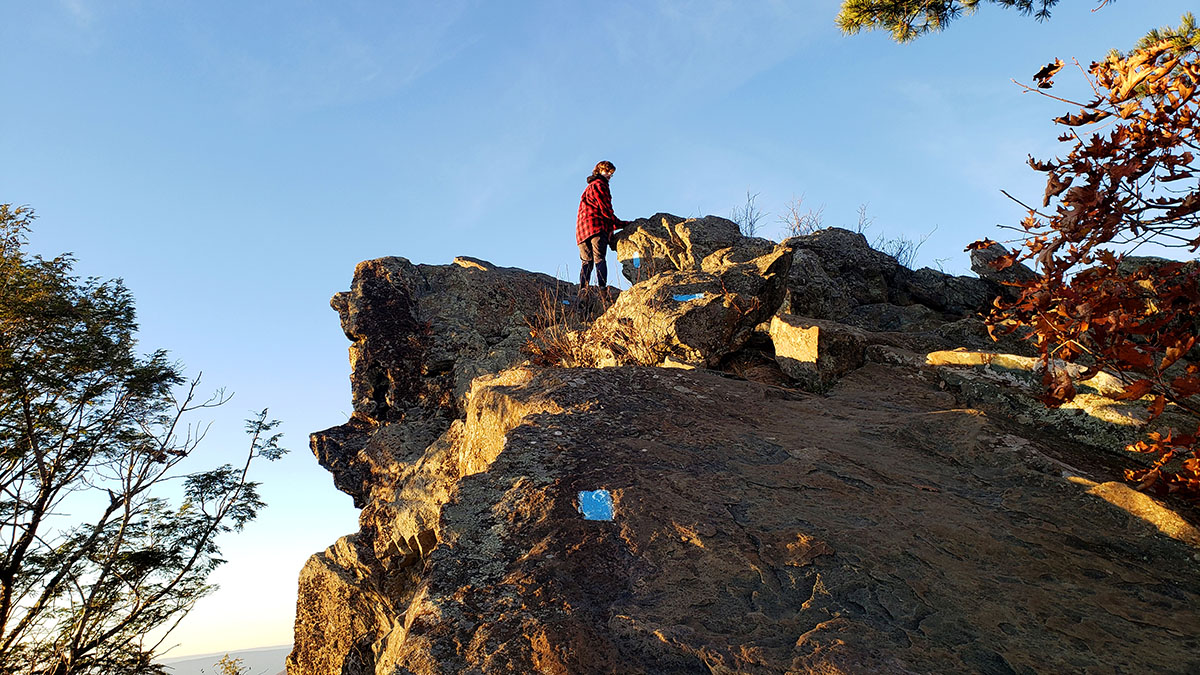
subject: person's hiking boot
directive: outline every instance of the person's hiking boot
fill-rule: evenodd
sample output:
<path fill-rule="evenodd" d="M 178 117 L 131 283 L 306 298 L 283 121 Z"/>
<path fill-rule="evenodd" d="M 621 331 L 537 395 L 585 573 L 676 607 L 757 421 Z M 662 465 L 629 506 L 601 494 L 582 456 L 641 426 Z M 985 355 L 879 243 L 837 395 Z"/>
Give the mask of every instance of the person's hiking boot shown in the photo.
<path fill-rule="evenodd" d="M 601 287 L 598 291 L 599 298 L 606 309 L 613 304 L 614 299 L 608 287 Z"/>

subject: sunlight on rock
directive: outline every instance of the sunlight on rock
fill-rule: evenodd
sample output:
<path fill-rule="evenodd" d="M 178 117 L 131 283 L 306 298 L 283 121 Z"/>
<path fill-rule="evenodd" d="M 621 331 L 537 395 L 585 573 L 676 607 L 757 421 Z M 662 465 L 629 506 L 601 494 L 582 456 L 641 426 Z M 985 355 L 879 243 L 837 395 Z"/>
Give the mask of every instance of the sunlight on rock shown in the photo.
<path fill-rule="evenodd" d="M 1098 483 L 1079 476 L 1067 476 L 1067 481 L 1086 487 L 1089 494 L 1104 500 L 1153 526 L 1164 535 L 1183 542 L 1192 546 L 1200 548 L 1200 530 L 1189 523 L 1172 510 L 1148 495 L 1138 491 L 1123 483 L 1111 482 Z"/>
<path fill-rule="evenodd" d="M 771 320 L 769 333 L 774 347 L 777 359 L 786 365 L 785 370 L 791 377 L 797 377 L 789 372 L 798 368 L 802 370 L 814 369 L 818 361 L 820 334 L 820 328 L 816 325 L 793 324 L 779 316 L 773 316 Z"/>
<path fill-rule="evenodd" d="M 1104 423 L 1121 427 L 1143 427 L 1147 422 L 1148 415 L 1143 401 L 1120 401 L 1113 398 L 1124 390 L 1124 385 L 1111 373 L 1101 372 L 1085 379 L 1081 377 L 1085 369 L 1079 365 L 1056 362 L 1056 367 L 1066 370 L 1080 388 L 1090 388 L 1094 393 L 1080 391 L 1074 398 L 1061 406 L 1061 410 L 1076 410 Z M 971 368 L 981 376 L 1004 386 L 1018 389 L 1027 387 L 1042 377 L 1038 358 L 999 353 L 959 350 L 929 352 L 925 358 L 926 365 L 966 368 Z"/>
<path fill-rule="evenodd" d="M 591 491 L 580 491 L 578 495 L 579 509 L 585 520 L 596 520 L 609 521 L 613 520 L 613 502 L 611 494 L 605 489 Z"/>
<path fill-rule="evenodd" d="M 689 543 L 700 548 L 704 548 L 704 544 L 695 527 L 691 527 L 685 526 L 675 523 L 674 527 L 681 541 Z"/>

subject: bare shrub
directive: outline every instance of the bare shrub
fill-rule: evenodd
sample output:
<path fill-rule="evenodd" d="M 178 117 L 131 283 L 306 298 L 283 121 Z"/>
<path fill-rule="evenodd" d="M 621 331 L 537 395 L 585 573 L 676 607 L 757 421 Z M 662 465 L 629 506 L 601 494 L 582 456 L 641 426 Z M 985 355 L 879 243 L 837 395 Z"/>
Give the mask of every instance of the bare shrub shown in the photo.
<path fill-rule="evenodd" d="M 919 241 L 915 241 L 903 235 L 888 238 L 881 234 L 870 246 L 876 250 L 895 258 L 900 265 L 911 269 L 915 261 L 918 251 L 937 229 L 936 225 L 933 230 L 921 237 Z"/>
<path fill-rule="evenodd" d="M 790 237 L 810 235 L 823 228 L 823 206 L 805 209 L 803 204 L 804 200 L 803 194 L 800 198 L 793 198 L 786 207 L 786 212 L 779 220 L 785 226 L 785 236 Z"/>
<path fill-rule="evenodd" d="M 750 193 L 747 189 L 746 196 L 746 202 L 742 207 L 734 208 L 731 213 L 730 219 L 738 224 L 740 232 L 746 236 L 755 236 L 759 229 L 759 224 L 762 218 L 767 214 L 757 208 L 754 202 L 760 193 Z"/>
<path fill-rule="evenodd" d="M 857 215 L 856 232 L 862 234 L 874 224 L 875 218 L 872 216 L 868 216 L 868 203 L 861 203 L 857 210 Z"/>

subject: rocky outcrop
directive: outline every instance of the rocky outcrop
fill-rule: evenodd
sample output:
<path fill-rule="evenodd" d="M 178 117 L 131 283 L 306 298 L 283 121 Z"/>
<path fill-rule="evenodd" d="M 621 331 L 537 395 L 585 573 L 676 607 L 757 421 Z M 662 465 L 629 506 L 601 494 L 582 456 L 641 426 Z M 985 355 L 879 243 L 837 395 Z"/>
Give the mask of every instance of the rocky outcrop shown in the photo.
<path fill-rule="evenodd" d="M 577 308 L 570 284 L 469 259 L 432 267 L 390 257 L 359 264 L 351 291 L 333 299 L 351 346 L 353 415 L 347 424 L 313 435 L 313 452 L 361 509 L 360 530 L 309 559 L 301 575 L 291 675 L 411 675 L 431 673 L 631 673 L 1194 672 L 1199 669 L 1200 534 L 1191 517 L 1114 481 L 1129 458 L 1095 452 L 1143 430 L 1136 403 L 1113 401 L 1116 385 L 1098 375 L 1077 408 L 1048 411 L 1036 403 L 1037 359 L 994 352 L 976 312 L 1002 290 L 997 282 L 904 268 L 867 246 L 860 234 L 829 230 L 779 243 L 740 236 L 732 223 L 721 218 L 687 219 L 661 214 L 638 222 L 617 244 L 623 270 L 635 283 L 608 307 Z M 560 367 L 546 349 L 525 351 L 531 327 L 558 321 L 577 361 L 614 367 Z M 584 494 L 604 490 L 612 503 L 611 520 L 584 517 Z"/>
<path fill-rule="evenodd" d="M 1000 274 L 985 262 L 1008 251 L 998 244 L 987 251 L 972 251 L 972 265 L 985 270 L 981 277 L 952 276 L 927 267 L 913 271 L 899 265 L 893 257 L 872 248 L 863 234 L 829 227 L 809 235 L 793 237 L 782 243 L 792 250 L 780 312 L 815 319 L 834 320 L 875 332 L 934 332 L 946 323 L 974 317 L 990 308 L 992 300 L 1005 291 L 1004 284 L 1019 278 L 1022 270 L 1032 275 L 1022 264 Z M 707 258 L 720 250 L 726 258 L 747 261 L 769 253 L 775 247 L 769 240 L 742 236 L 734 222 L 713 216 L 689 220 L 668 214 L 657 214 L 651 218 L 635 220 L 619 240 L 617 249 L 624 277 L 636 284 L 668 271 L 701 271 Z"/>
<path fill-rule="evenodd" d="M 411 565 L 413 575 L 384 574 L 369 584 L 397 583 L 389 601 L 367 606 L 341 578 L 303 588 L 302 597 L 330 589 L 311 613 L 332 618 L 299 635 L 291 672 L 403 673 L 982 672 L 1187 672 L 1199 665 L 1186 637 L 1200 628 L 1194 548 L 1162 535 L 1156 525 L 1091 493 L 1097 482 L 1061 462 L 1047 442 L 1023 438 L 980 412 L 959 409 L 953 396 L 901 366 L 872 364 L 846 375 L 826 397 L 778 397 L 768 387 L 706 373 L 640 368 L 510 371 L 502 381 L 477 383 L 475 396 L 490 400 L 468 414 L 451 444 L 430 449 L 433 455 L 474 467 L 456 480 L 448 500 L 434 491 L 417 508 L 441 505 L 429 539 L 437 544 Z M 584 520 L 577 507 L 580 491 L 607 489 L 615 501 L 613 522 Z M 301 669 L 338 646 L 347 656 L 323 670 Z"/>
<path fill-rule="evenodd" d="M 759 257 L 743 260 L 745 251 L 731 247 L 710 253 L 695 271 L 666 271 L 635 285 L 620 296 L 613 306 L 595 321 L 582 339 L 596 351 L 595 363 L 607 365 L 628 364 L 658 365 L 667 361 L 694 366 L 715 366 L 721 358 L 741 347 L 757 325 L 770 318 L 782 302 L 786 289 L 784 284 L 792 258 L 792 248 L 778 244 Z"/>
<path fill-rule="evenodd" d="M 354 413 L 346 424 L 313 434 L 311 444 L 320 463 L 333 473 L 337 487 L 352 496 L 359 509 L 368 504 L 372 489 L 390 490 L 393 459 L 422 452 L 462 414 L 462 399 L 474 377 L 498 372 L 525 359 L 523 348 L 530 336 L 528 319 L 576 294 L 575 286 L 542 274 L 495 266 L 485 261 L 460 256 L 450 265 L 415 265 L 403 258 L 391 257 L 361 262 L 356 269 L 350 291 L 336 294 L 330 304 L 338 312 L 344 333 L 350 341 L 351 389 Z M 396 425 L 384 435 L 374 433 L 384 425 Z"/>

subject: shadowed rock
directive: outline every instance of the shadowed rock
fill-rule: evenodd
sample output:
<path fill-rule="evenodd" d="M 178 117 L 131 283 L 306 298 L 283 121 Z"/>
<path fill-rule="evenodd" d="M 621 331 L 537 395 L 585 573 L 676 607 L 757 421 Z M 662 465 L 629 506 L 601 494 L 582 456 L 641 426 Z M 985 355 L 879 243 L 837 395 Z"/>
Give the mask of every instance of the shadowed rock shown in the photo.
<path fill-rule="evenodd" d="M 1036 274 L 1023 263 L 1015 263 L 1005 269 L 997 270 L 992 267 L 992 262 L 1011 253 L 1003 244 L 994 243 L 987 248 L 981 249 L 971 249 L 970 254 L 970 268 L 982 279 L 993 283 L 1000 287 L 1004 297 L 1009 300 L 1015 299 L 1020 294 L 1012 284 L 1024 283 L 1036 279 Z"/>
<path fill-rule="evenodd" d="M 987 309 L 1000 290 L 994 283 L 981 278 L 949 275 L 927 267 L 915 270 L 899 267 L 893 279 L 889 301 L 901 305 L 919 304 L 936 311 L 962 316 L 968 315 Z"/>
<path fill-rule="evenodd" d="M 900 266 L 894 258 L 870 247 L 864 235 L 839 228 L 827 228 L 808 235 L 793 237 L 786 241 L 798 251 L 807 251 L 815 256 L 827 278 L 841 286 L 840 293 L 848 301 L 846 311 L 856 305 L 888 302 L 889 285 Z M 790 313 L 809 315 L 798 303 L 794 301 Z M 841 318 L 835 316 L 815 318 Z M 798 284 L 789 284 L 790 289 Z"/>

